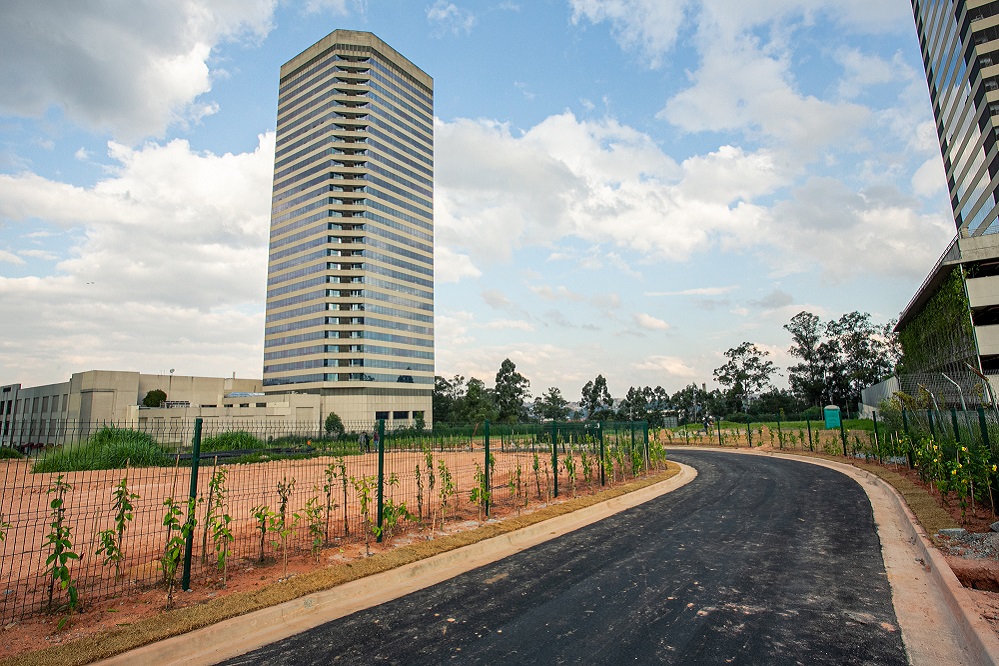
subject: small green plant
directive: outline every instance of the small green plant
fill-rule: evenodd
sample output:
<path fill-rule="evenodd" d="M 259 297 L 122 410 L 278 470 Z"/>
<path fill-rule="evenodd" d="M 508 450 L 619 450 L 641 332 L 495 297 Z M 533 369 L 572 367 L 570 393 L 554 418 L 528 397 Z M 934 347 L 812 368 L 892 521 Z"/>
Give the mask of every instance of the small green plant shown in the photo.
<path fill-rule="evenodd" d="M 48 606 L 52 611 L 54 591 L 57 584 L 68 594 L 68 603 L 63 607 L 69 612 L 59 623 L 57 628 L 61 630 L 69 620 L 70 616 L 78 606 L 79 598 L 78 591 L 68 563 L 73 560 L 79 560 L 79 555 L 72 549 L 71 528 L 66 524 L 65 515 L 66 511 L 65 502 L 66 495 L 73 487 L 64 480 L 64 476 L 60 474 L 57 479 L 47 490 L 47 494 L 54 496 L 50 502 L 51 516 L 50 530 L 43 544 L 52 548 L 47 560 L 45 574 L 49 577 Z"/>
<path fill-rule="evenodd" d="M 337 475 L 332 478 L 339 478 L 341 484 L 341 488 L 343 500 L 344 515 L 343 519 L 344 537 L 349 536 L 349 525 L 347 512 L 348 486 L 349 481 L 346 469 L 345 457 L 341 456 L 334 460 Z"/>
<path fill-rule="evenodd" d="M 431 530 L 433 521 L 431 515 L 430 503 L 435 493 L 436 479 L 435 475 L 433 454 L 429 446 L 425 444 L 421 447 L 424 458 L 426 479 L 427 507 L 427 516 L 431 518 Z"/>
<path fill-rule="evenodd" d="M 293 513 L 290 522 L 287 518 L 287 513 L 273 512 L 268 516 L 269 522 L 267 531 L 277 534 L 278 539 L 271 542 L 273 547 L 281 551 L 283 564 L 283 578 L 287 578 L 288 556 L 287 539 L 292 533 L 299 518 L 299 513 Z"/>
<path fill-rule="evenodd" d="M 311 552 L 315 561 L 318 563 L 324 541 L 323 517 L 324 513 L 324 507 L 319 504 L 319 498 L 315 496 L 308 499 L 302 513 L 308 525 L 308 531 L 311 538 Z"/>
<path fill-rule="evenodd" d="M 325 481 L 322 489 L 326 499 L 324 516 L 325 515 L 324 537 L 326 543 L 331 543 L 330 530 L 330 521 L 333 511 L 337 508 L 337 504 L 333 498 L 333 494 L 337 477 L 336 462 L 327 465 L 324 469 L 324 473 Z"/>
<path fill-rule="evenodd" d="M 490 493 L 488 487 L 487 476 L 485 472 L 478 463 L 475 463 L 475 471 L 473 475 L 473 486 L 470 492 L 469 500 L 477 507 L 478 519 L 481 522 L 484 505 L 488 503 L 490 499 Z"/>
<path fill-rule="evenodd" d="M 0 543 L 6 540 L 7 531 L 13 526 L 3 519 L 3 514 L 0 514 Z"/>
<path fill-rule="evenodd" d="M 451 472 L 442 458 L 438 462 L 438 474 L 440 482 L 439 490 L 441 523 L 441 530 L 443 533 L 449 499 L 455 494 L 456 489 Z"/>
<path fill-rule="evenodd" d="M 417 504 L 418 512 L 417 510 L 418 519 L 422 524 L 423 518 L 423 507 L 424 503 L 423 496 L 424 492 L 423 483 L 423 477 L 419 460 L 415 466 L 415 480 L 417 488 Z"/>
<path fill-rule="evenodd" d="M 192 498 L 187 501 L 187 516 L 185 521 L 180 520 L 184 517 L 184 511 L 174 498 L 169 497 L 163 502 L 166 509 L 163 520 L 163 526 L 167 528 L 167 541 L 161 561 L 162 568 L 167 589 L 167 598 L 166 609 L 171 608 L 176 580 L 176 575 L 184 550 L 187 538 L 195 529 L 197 522 L 194 516 L 198 500 Z"/>
<path fill-rule="evenodd" d="M 593 462 L 591 457 L 585 448 L 582 448 L 580 452 L 580 464 L 582 471 L 583 479 L 586 484 L 592 488 L 593 474 Z"/>
<path fill-rule="evenodd" d="M 371 496 L 373 485 L 376 481 L 376 477 L 370 476 L 355 477 L 351 476 L 350 481 L 354 488 L 358 498 L 360 511 L 364 525 L 366 555 L 370 556 L 370 536 L 373 531 L 373 525 L 370 514 Z"/>
<path fill-rule="evenodd" d="M 222 586 L 226 587 L 228 558 L 234 538 L 230 525 L 233 519 L 227 512 L 227 490 L 226 486 L 227 468 L 222 466 L 214 473 L 210 483 L 209 501 L 206 513 L 206 537 L 210 535 L 216 560 L 216 565 L 222 572 Z M 203 544 L 203 551 L 207 557 L 207 544 Z"/>
<path fill-rule="evenodd" d="M 574 455 L 571 451 L 563 457 L 563 468 L 565 469 L 570 486 L 572 496 L 575 496 L 576 488 L 576 463 Z"/>
<path fill-rule="evenodd" d="M 126 473 L 112 492 L 115 527 L 101 531 L 98 535 L 99 546 L 95 555 L 103 555 L 103 564 L 107 566 L 114 562 L 116 579 L 121 576 L 121 564 L 124 559 L 124 537 L 128 526 L 134 518 L 134 500 L 140 499 L 139 495 L 130 491 L 127 484 L 127 475 Z"/>
<path fill-rule="evenodd" d="M 540 461 L 538 453 L 536 451 L 533 455 L 532 471 L 535 479 L 538 501 L 542 499 L 540 476 Z"/>
<path fill-rule="evenodd" d="M 268 505 L 259 505 L 251 508 L 251 513 L 256 522 L 256 529 L 260 532 L 259 545 L 259 556 L 258 561 L 262 564 L 265 560 L 265 552 L 266 536 L 268 529 L 268 518 L 272 515 Z"/>

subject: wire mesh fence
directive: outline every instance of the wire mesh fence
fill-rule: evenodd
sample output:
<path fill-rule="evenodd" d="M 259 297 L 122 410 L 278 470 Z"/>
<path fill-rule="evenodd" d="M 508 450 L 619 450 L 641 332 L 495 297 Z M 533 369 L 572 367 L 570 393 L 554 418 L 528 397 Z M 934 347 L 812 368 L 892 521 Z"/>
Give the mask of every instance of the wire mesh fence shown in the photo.
<path fill-rule="evenodd" d="M 485 423 L 430 430 L 407 428 L 387 431 L 383 423 L 347 423 L 331 432 L 314 423 L 249 422 L 212 429 L 199 420 L 161 424 L 60 424 L 59 445 L 2 460 L 3 489 L 0 504 L 0 623 L 67 606 L 71 587 L 85 603 L 159 585 L 181 588 L 193 576 L 218 575 L 239 564 L 279 561 L 289 555 L 315 554 L 330 546 L 384 539 L 414 529 L 431 538 L 457 523 L 516 513 L 559 497 L 588 492 L 665 465 L 665 452 L 644 423 L 558 423 L 503 425 Z M 58 554 L 79 556 L 64 562 L 70 579 L 64 587 Z"/>

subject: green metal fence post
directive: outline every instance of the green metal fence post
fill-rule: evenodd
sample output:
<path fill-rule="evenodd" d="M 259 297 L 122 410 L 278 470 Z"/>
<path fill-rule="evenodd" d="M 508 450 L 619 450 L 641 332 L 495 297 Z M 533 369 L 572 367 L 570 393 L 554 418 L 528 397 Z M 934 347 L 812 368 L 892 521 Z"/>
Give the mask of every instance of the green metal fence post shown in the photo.
<path fill-rule="evenodd" d="M 198 474 L 200 458 L 200 450 L 203 420 L 199 417 L 195 419 L 192 447 L 191 472 L 188 509 L 186 520 L 189 526 L 185 544 L 184 563 L 181 590 L 190 591 L 190 583 L 194 530 L 191 521 L 195 518 L 191 515 L 196 505 L 198 490 Z"/>
<path fill-rule="evenodd" d="M 952 425 L 954 430 L 955 441 L 960 447 L 961 443 L 961 439 L 959 431 L 959 427 L 958 423 L 956 407 L 952 407 L 951 410 L 952 421 Z"/>
<path fill-rule="evenodd" d="M 551 451 L 552 463 L 553 485 L 553 497 L 558 498 L 558 473 L 557 440 L 557 423 L 552 420 L 551 431 Z"/>
<path fill-rule="evenodd" d="M 752 448 L 751 425 L 751 421 L 747 418 L 747 444 L 748 448 Z"/>
<path fill-rule="evenodd" d="M 812 432 L 810 423 L 810 419 L 806 418 L 806 424 L 808 433 L 809 447 L 810 451 L 814 451 L 812 436 Z"/>
<path fill-rule="evenodd" d="M 384 462 L 385 440 L 385 424 L 384 420 L 378 420 L 378 458 L 377 481 L 377 523 L 378 531 L 377 542 L 382 542 L 383 511 L 384 505 Z"/>
<path fill-rule="evenodd" d="M 724 446 L 723 445 L 722 441 L 721 426 L 721 420 L 720 417 L 716 424 L 717 425 L 717 429 L 718 441 L 720 447 Z"/>
<path fill-rule="evenodd" d="M 903 432 L 907 442 L 906 453 L 907 461 L 909 469 L 914 469 L 914 447 L 910 437 L 907 411 L 903 405 L 901 412 L 903 425 Z"/>
<path fill-rule="evenodd" d="M 776 416 L 776 420 L 778 433 L 779 447 L 783 450 L 783 439 L 781 425 L 780 415 L 779 412 Z"/>
<path fill-rule="evenodd" d="M 847 438 L 843 419 L 840 419 L 840 426 L 842 443 L 843 449 L 843 453 L 844 457 L 848 457 L 847 448 Z"/>
<path fill-rule="evenodd" d="M 927 416 L 932 439 L 936 440 L 935 426 L 933 416 L 932 410 L 927 409 Z"/>
<path fill-rule="evenodd" d="M 875 452 L 879 462 L 883 462 L 881 454 L 881 449 L 879 441 L 877 415 L 876 411 L 872 411 L 872 416 L 874 427 L 874 436 Z"/>
<path fill-rule="evenodd" d="M 602 424 L 597 421 L 597 429 L 599 442 L 600 464 L 600 483 L 602 487 L 606 484 L 605 473 L 605 454 L 603 433 Z"/>
<path fill-rule="evenodd" d="M 489 420 L 485 420 L 484 425 L 484 477 L 485 493 L 483 499 L 486 519 L 489 517 L 490 505 L 491 483 L 490 450 L 490 424 Z"/>
<path fill-rule="evenodd" d="M 979 418 L 979 424 L 981 432 L 982 444 L 990 453 L 991 458 L 991 447 L 984 407 L 979 406 L 977 410 Z"/>

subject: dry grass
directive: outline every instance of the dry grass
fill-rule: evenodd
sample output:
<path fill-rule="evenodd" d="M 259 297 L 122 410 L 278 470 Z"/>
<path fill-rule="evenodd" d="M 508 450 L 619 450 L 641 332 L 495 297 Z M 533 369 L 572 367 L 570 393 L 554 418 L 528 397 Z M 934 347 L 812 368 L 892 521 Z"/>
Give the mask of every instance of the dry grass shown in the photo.
<path fill-rule="evenodd" d="M 254 591 L 234 593 L 197 606 L 169 611 L 135 624 L 31 653 L 22 654 L 0 662 L 0 666 L 73 666 L 91 663 L 151 643 L 199 629 L 225 620 L 290 601 L 314 593 L 520 529 L 669 479 L 680 471 L 678 465 L 670 463 L 667 471 L 590 495 L 581 496 L 546 507 L 530 514 L 485 525 L 478 528 L 408 545 L 355 562 L 322 568 Z"/>

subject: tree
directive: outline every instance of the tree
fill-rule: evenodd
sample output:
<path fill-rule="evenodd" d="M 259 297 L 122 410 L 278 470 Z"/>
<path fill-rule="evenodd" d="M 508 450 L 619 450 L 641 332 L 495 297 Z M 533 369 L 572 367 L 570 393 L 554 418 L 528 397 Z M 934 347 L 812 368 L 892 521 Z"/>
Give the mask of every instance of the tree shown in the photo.
<path fill-rule="evenodd" d="M 152 408 L 161 406 L 167 399 L 167 393 L 160 389 L 153 389 L 147 393 L 142 402 L 143 406 Z"/>
<path fill-rule="evenodd" d="M 742 344 L 725 352 L 725 356 L 729 359 L 724 365 L 714 370 L 714 378 L 723 386 L 727 387 L 727 396 L 730 406 L 744 412 L 749 396 L 758 394 L 770 385 L 770 378 L 776 371 L 773 362 L 765 359 L 769 352 L 758 348 L 750 342 L 743 342 Z"/>
<path fill-rule="evenodd" d="M 453 423 L 479 423 L 485 420 L 496 420 L 497 412 L 495 405 L 493 392 L 487 389 L 483 381 L 473 377 L 467 381 L 465 394 L 457 401 Z"/>
<path fill-rule="evenodd" d="M 647 387 L 630 387 L 625 397 L 621 402 L 619 406 L 618 413 L 623 420 L 634 421 L 648 421 L 649 397 L 651 390 Z"/>
<path fill-rule="evenodd" d="M 343 437 L 345 433 L 345 428 L 341 418 L 334 412 L 330 412 L 327 416 L 324 423 L 324 429 L 327 436 L 328 437 L 339 439 Z"/>
<path fill-rule="evenodd" d="M 586 382 L 581 392 L 581 406 L 588 420 L 604 420 L 610 416 L 610 409 L 613 405 L 613 400 L 608 390 L 606 380 L 603 376 L 599 374 L 594 380 Z"/>
<path fill-rule="evenodd" d="M 872 323 L 868 313 L 852 312 L 823 325 L 818 317 L 806 312 L 800 312 L 784 328 L 791 332 L 793 343 L 788 352 L 803 361 L 788 368 L 790 386 L 795 395 L 812 407 L 834 404 L 849 408 L 859 402 L 862 389 L 881 381 L 891 374 L 898 362 L 898 343 L 891 331 L 894 321 L 880 327 Z"/>
<path fill-rule="evenodd" d="M 810 406 L 822 406 L 825 387 L 825 375 L 828 363 L 829 350 L 823 348 L 822 331 L 819 317 L 807 312 L 803 311 L 796 315 L 783 327 L 792 334 L 792 345 L 788 351 L 792 356 L 802 359 L 800 363 L 788 367 L 788 379 L 791 390 Z"/>
<path fill-rule="evenodd" d="M 570 410 L 568 404 L 558 387 L 551 387 L 541 396 L 535 399 L 535 414 L 543 420 L 564 421 L 568 419 Z"/>
<path fill-rule="evenodd" d="M 456 374 L 450 381 L 442 376 L 435 376 L 434 390 L 432 400 L 434 420 L 440 423 L 456 423 L 457 411 L 465 389 L 465 377 Z"/>
<path fill-rule="evenodd" d="M 707 398 L 707 393 L 703 388 L 699 387 L 694 383 L 692 383 L 678 391 L 671 397 L 670 402 L 678 411 L 678 416 L 686 423 L 697 421 L 703 418 L 704 409 Z"/>
<path fill-rule="evenodd" d="M 523 375 L 516 371 L 516 366 L 508 357 L 502 363 L 496 375 L 494 393 L 496 406 L 498 411 L 497 421 L 511 423 L 523 420 L 526 416 L 525 400 L 529 399 L 529 389 L 530 382 Z"/>
<path fill-rule="evenodd" d="M 856 312 L 843 315 L 839 320 L 827 324 L 827 336 L 839 342 L 843 370 L 845 375 L 846 406 L 855 405 L 861 400 L 861 393 L 863 389 L 879 382 L 891 375 L 894 368 L 894 360 L 882 327 L 874 325 L 869 314 Z"/>

